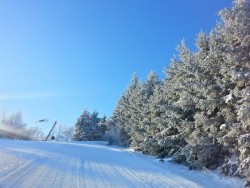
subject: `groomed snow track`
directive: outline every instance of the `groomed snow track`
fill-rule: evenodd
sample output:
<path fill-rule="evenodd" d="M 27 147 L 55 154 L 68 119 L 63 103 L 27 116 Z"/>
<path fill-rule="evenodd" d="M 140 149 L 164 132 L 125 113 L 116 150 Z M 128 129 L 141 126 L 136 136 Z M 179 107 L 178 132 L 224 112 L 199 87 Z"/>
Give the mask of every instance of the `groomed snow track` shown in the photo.
<path fill-rule="evenodd" d="M 166 162 L 162 164 L 157 160 L 152 157 L 145 156 L 125 149 L 112 147 L 106 145 L 102 142 L 49 142 L 20 141 L 16 140 L 0 139 L 0 188 L 61 188 L 65 187 L 70 188 L 87 188 L 110 187 L 114 188 L 119 187 L 139 188 L 156 187 L 171 187 L 176 188 L 181 187 L 185 188 L 194 187 L 221 187 L 243 187 L 243 182 L 238 179 L 222 177 L 214 173 L 189 171 L 186 167 Z"/>

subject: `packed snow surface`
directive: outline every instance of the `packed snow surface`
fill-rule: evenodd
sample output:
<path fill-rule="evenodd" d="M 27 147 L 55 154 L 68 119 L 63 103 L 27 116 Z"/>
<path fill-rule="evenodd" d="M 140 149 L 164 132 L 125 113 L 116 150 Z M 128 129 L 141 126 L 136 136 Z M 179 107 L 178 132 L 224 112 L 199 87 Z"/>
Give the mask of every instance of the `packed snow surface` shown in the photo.
<path fill-rule="evenodd" d="M 152 157 L 142 155 L 131 150 L 109 146 L 102 142 L 48 142 L 42 141 L 38 142 L 32 141 L 20 141 L 16 140 L 0 139 L 0 188 L 33 188 L 37 187 L 56 188 L 70 187 L 74 188 L 81 187 L 95 187 L 93 188 L 102 187 L 127 187 L 131 188 L 164 187 L 182 188 L 195 187 L 213 187 L 227 188 L 234 187 L 244 187 L 242 180 L 235 178 L 230 178 L 224 177 L 213 172 L 205 172 L 189 171 L 187 167 L 171 163 L 166 161 L 162 163 Z"/>

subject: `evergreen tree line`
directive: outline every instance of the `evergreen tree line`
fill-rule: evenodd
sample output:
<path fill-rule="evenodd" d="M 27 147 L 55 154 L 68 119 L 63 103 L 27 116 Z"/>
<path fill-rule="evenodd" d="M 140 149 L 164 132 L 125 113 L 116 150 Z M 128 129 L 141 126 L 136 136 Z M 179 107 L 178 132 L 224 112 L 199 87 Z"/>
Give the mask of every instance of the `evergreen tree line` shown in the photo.
<path fill-rule="evenodd" d="M 92 115 L 85 111 L 77 122 L 75 136 L 79 140 L 86 140 L 107 139 L 112 143 L 134 148 L 146 154 L 158 156 L 159 158 L 172 157 L 173 161 L 188 165 L 190 169 L 218 169 L 225 174 L 250 178 L 250 5 L 248 0 L 235 0 L 232 8 L 223 10 L 219 12 L 221 20 L 212 31 L 208 34 L 202 32 L 198 34 L 196 41 L 196 52 L 191 52 L 182 41 L 178 48 L 178 55 L 171 60 L 171 66 L 164 70 L 166 77 L 160 80 L 154 72 L 150 72 L 145 81 L 140 81 L 134 73 L 130 84 L 119 100 L 113 114 L 112 118 L 102 122 L 103 129 L 95 111 Z"/>

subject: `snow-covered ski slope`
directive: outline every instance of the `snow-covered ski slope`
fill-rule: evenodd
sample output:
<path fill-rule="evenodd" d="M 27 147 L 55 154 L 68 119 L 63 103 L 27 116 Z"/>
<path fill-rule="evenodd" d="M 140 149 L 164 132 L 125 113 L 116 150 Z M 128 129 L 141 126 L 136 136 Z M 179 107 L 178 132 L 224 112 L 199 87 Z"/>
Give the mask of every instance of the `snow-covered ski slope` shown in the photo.
<path fill-rule="evenodd" d="M 181 187 L 185 188 L 192 187 L 207 187 L 216 188 L 243 187 L 243 183 L 240 179 L 223 177 L 214 173 L 206 172 L 189 171 L 186 167 L 168 162 L 162 163 L 152 157 L 146 156 L 126 149 L 111 147 L 102 142 L 48 142 L 20 141 L 16 140 L 0 139 L 0 188 L 62 188 L 64 187 L 75 188 L 79 187 L 84 188 L 113 187 L 111 188 L 122 187 L 136 188 L 159 187 L 159 188 L 166 187 Z"/>

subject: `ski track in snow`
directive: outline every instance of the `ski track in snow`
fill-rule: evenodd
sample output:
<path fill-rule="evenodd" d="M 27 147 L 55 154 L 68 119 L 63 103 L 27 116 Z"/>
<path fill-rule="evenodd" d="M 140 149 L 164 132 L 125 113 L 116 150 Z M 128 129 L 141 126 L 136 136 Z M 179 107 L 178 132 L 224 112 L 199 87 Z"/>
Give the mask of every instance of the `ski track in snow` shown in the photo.
<path fill-rule="evenodd" d="M 70 187 L 74 188 L 93 187 L 107 187 L 152 188 L 150 187 L 159 188 L 165 187 L 174 188 L 191 188 L 210 187 L 214 188 L 218 187 L 223 188 L 244 187 L 242 180 L 235 178 L 229 178 L 221 176 L 215 173 L 207 172 L 188 171 L 187 167 L 166 162 L 163 164 L 151 157 L 146 156 L 125 149 L 108 146 L 103 142 L 42 142 L 24 141 L 1 139 L 0 142 L 0 188 L 41 188 L 45 187 L 56 188 Z"/>

